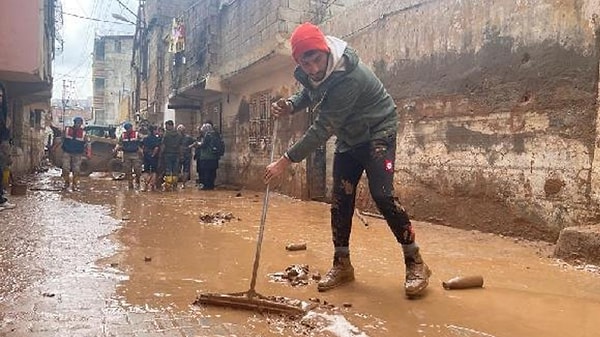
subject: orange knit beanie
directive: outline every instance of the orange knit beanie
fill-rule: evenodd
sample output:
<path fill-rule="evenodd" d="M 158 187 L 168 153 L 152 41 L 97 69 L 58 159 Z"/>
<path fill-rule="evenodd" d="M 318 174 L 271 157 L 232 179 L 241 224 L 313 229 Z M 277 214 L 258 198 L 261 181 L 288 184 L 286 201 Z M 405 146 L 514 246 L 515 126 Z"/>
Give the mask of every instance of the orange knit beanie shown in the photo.
<path fill-rule="evenodd" d="M 326 42 L 325 37 L 321 30 L 314 24 L 307 22 L 300 25 L 295 29 L 290 38 L 292 49 L 292 55 L 296 63 L 304 53 L 311 50 L 316 50 L 329 52 L 329 48 Z"/>

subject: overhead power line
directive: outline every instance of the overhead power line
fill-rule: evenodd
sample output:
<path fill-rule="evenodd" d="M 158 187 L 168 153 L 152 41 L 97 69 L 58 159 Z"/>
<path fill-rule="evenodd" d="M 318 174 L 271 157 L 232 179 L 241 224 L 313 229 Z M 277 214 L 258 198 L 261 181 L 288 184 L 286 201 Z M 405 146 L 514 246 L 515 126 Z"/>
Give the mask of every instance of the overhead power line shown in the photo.
<path fill-rule="evenodd" d="M 116 0 L 121 6 L 135 17 L 137 18 L 137 14 L 135 13 L 119 0 Z"/>
<path fill-rule="evenodd" d="M 120 24 L 131 25 L 132 23 L 116 21 L 104 20 L 96 18 L 88 17 L 75 14 L 71 13 L 68 13 L 63 11 L 62 14 L 82 19 L 94 21 L 107 23 Z"/>

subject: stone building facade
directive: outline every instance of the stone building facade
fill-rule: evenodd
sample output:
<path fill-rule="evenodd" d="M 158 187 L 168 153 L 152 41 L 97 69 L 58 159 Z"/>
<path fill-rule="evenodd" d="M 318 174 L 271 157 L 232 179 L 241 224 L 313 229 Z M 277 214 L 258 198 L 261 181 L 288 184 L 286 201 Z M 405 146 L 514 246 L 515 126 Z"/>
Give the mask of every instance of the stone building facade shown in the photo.
<path fill-rule="evenodd" d="M 599 28 L 600 3 L 591 0 L 477 1 L 386 0 L 370 1 L 293 1 L 203 0 L 192 5 L 203 10 L 189 10 L 180 14 L 187 29 L 186 42 L 194 46 L 185 50 L 184 76 L 173 74 L 167 98 L 177 117 L 180 110 L 189 115 L 191 124 L 208 119 L 216 121 L 224 136 L 227 150 L 219 171 L 219 182 L 260 189 L 262 176 L 273 142 L 276 157 L 301 136 L 313 117 L 310 112 L 278 121 L 276 132 L 268 107 L 274 99 L 287 96 L 299 88 L 292 78 L 293 64 L 290 56 L 289 35 L 297 24 L 308 20 L 320 24 L 325 32 L 346 39 L 382 80 L 397 104 L 399 112 L 396 189 L 413 218 L 551 240 L 556 239 L 561 228 L 595 221 L 598 217 L 598 126 Z M 283 178 L 277 188 L 283 193 L 306 199 L 327 199 L 333 148 L 331 140 L 308 160 L 292 168 Z M 373 208 L 366 189 L 361 184 L 359 207 Z"/>
<path fill-rule="evenodd" d="M 0 31 L 4 32 L 0 44 L 0 108 L 0 119 L 8 126 L 12 143 L 12 155 L 13 163 L 10 169 L 15 177 L 30 172 L 38 166 L 43 157 L 46 134 L 44 130 L 50 117 L 50 103 L 52 84 L 52 70 L 51 63 L 54 56 L 56 35 L 55 28 L 55 0 L 40 0 L 32 1 L 6 0 L 0 2 Z"/>
<path fill-rule="evenodd" d="M 114 125 L 127 120 L 132 120 L 133 116 L 128 114 L 126 117 L 121 113 L 123 104 L 129 102 L 129 98 L 131 94 L 132 76 L 131 68 L 133 44 L 133 36 L 127 35 L 108 35 L 99 37 L 95 40 L 94 47 L 94 55 L 92 67 L 93 97 L 94 119 L 91 123 L 97 125 Z"/>

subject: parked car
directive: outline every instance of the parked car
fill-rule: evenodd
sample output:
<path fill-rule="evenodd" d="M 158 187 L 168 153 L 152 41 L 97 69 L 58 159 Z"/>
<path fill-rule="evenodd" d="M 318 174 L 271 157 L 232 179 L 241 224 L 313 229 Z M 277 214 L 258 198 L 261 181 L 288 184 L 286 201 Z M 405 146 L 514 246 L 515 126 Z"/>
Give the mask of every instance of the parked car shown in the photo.
<path fill-rule="evenodd" d="M 91 149 L 91 158 L 84 157 L 81 164 L 81 175 L 86 176 L 94 172 L 101 172 L 118 173 L 122 172 L 122 161 L 116 157 L 113 151 L 117 143 L 116 127 L 106 126 L 87 125 L 85 128 L 87 134 L 90 139 Z M 52 164 L 59 167 L 62 166 L 62 157 L 63 153 L 62 146 L 62 131 L 56 127 L 52 127 L 53 133 L 52 143 L 48 145 L 48 156 Z"/>

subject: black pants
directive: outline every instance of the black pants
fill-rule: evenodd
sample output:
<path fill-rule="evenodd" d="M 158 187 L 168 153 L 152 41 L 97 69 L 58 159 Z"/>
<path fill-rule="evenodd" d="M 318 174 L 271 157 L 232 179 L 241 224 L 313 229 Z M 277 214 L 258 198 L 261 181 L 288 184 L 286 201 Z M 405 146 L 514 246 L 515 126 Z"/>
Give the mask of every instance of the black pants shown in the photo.
<path fill-rule="evenodd" d="M 201 183 L 201 166 L 200 159 L 195 159 L 196 161 L 196 169 L 197 177 L 196 181 L 198 185 L 199 184 Z"/>
<path fill-rule="evenodd" d="M 202 189 L 214 189 L 215 185 L 216 176 L 216 172 L 218 168 L 218 160 L 214 159 L 208 160 L 199 160 L 200 174 L 200 182 L 203 186 Z"/>
<path fill-rule="evenodd" d="M 393 184 L 396 143 L 396 135 L 358 145 L 348 152 L 340 153 L 335 153 L 333 168 L 333 198 L 331 208 L 331 222 L 333 242 L 335 247 L 348 247 L 355 207 L 356 189 L 363 172 L 367 174 L 370 193 L 379 210 L 386 220 L 397 241 L 402 244 L 410 244 L 414 242 L 414 233 L 408 215 L 395 196 Z"/>
<path fill-rule="evenodd" d="M 180 168 L 179 167 L 179 172 L 181 176 L 184 181 L 189 181 L 191 177 L 190 175 L 191 165 L 191 158 L 189 157 L 183 156 L 179 164 Z"/>

